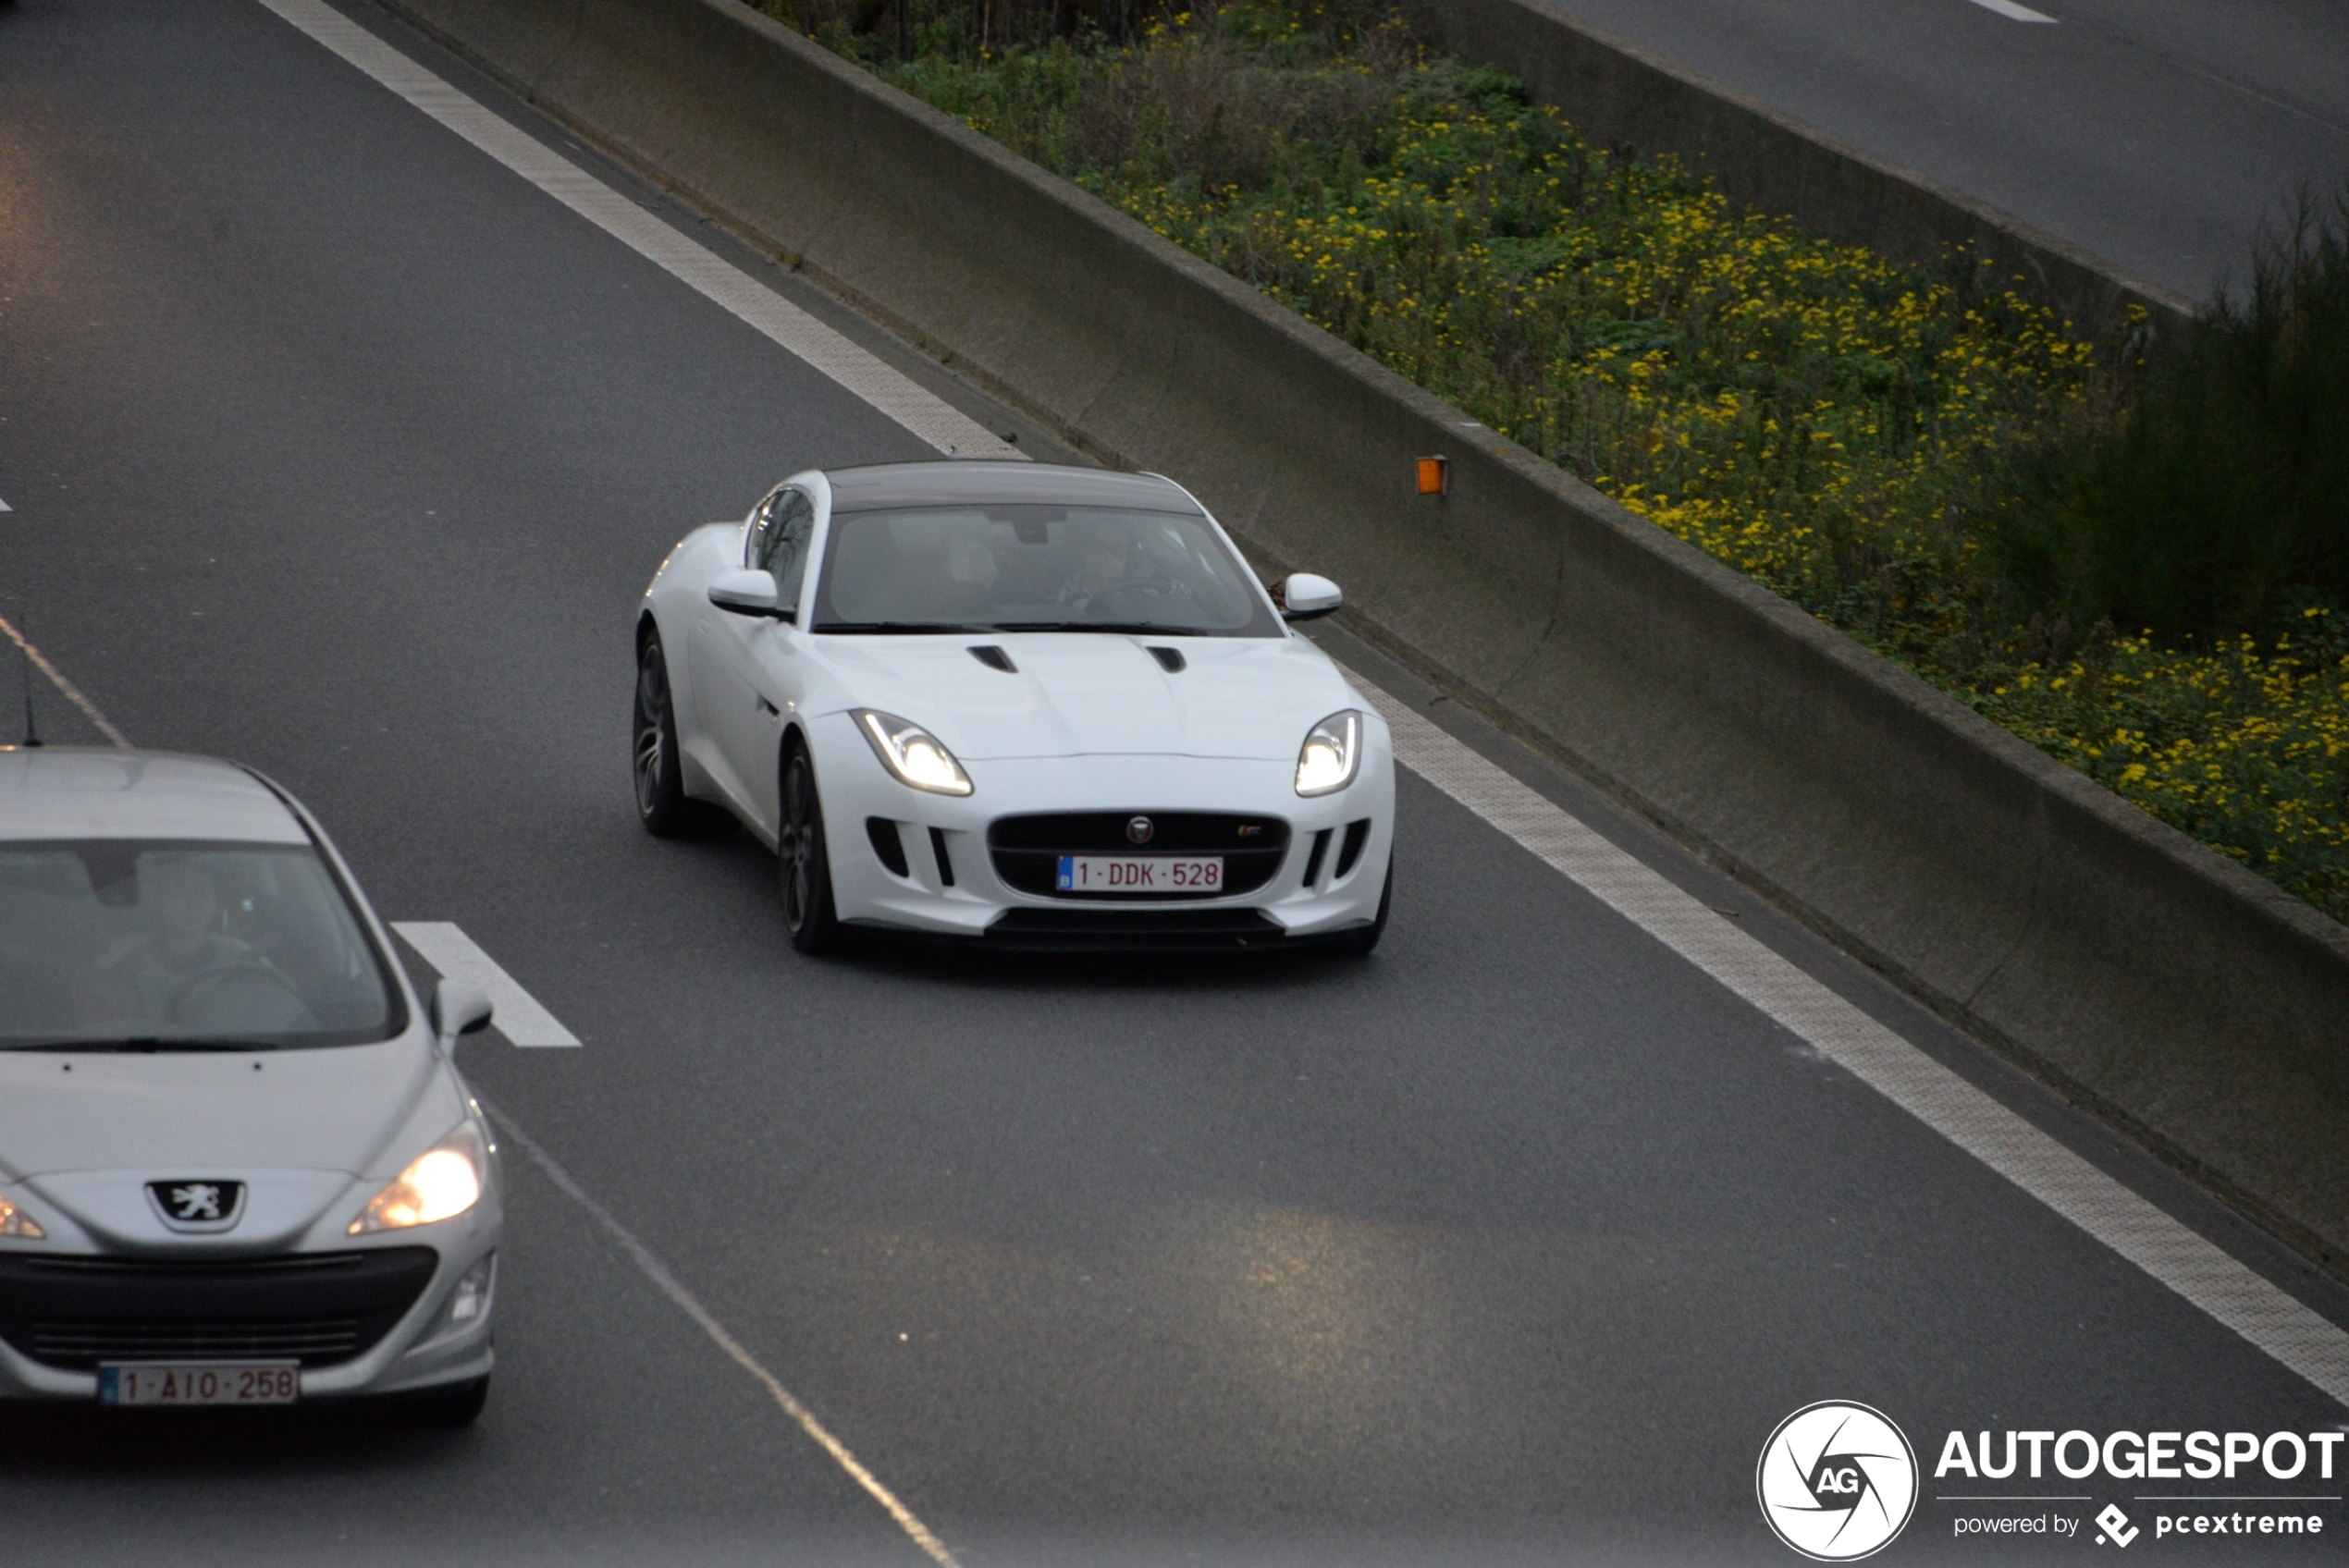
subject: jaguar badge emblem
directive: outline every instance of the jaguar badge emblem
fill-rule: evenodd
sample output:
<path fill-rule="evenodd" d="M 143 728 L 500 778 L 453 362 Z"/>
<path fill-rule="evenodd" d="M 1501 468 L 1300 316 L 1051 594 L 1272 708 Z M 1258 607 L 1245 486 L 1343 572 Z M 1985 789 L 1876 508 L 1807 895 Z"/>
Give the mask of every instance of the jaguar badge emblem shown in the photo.
<path fill-rule="evenodd" d="M 1154 835 L 1154 825 L 1148 815 L 1136 815 L 1126 823 L 1125 831 L 1129 841 L 1137 845 L 1147 844 Z"/>

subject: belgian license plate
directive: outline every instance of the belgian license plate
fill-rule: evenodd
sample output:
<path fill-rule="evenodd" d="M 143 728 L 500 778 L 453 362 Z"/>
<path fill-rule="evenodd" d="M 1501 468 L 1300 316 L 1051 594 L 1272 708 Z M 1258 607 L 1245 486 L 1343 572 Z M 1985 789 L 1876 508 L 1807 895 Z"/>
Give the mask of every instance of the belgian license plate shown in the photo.
<path fill-rule="evenodd" d="M 298 1362 L 175 1364 L 153 1363 L 105 1365 L 99 1368 L 98 1396 L 101 1403 L 118 1405 L 231 1406 L 293 1403 L 300 1398 L 300 1374 Z"/>
<path fill-rule="evenodd" d="M 1059 856 L 1057 888 L 1062 891 L 1143 893 L 1213 893 L 1222 891 L 1224 864 L 1222 856 Z"/>

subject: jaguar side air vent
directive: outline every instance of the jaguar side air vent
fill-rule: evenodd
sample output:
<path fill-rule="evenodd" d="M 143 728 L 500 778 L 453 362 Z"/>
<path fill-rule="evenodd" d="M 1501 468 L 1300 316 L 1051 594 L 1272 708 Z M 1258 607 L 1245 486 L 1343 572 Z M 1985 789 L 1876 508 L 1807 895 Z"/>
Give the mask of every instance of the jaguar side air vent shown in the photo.
<path fill-rule="evenodd" d="M 1168 673 L 1179 673 L 1187 668 L 1187 661 L 1184 655 L 1179 649 L 1166 646 L 1150 646 L 1148 651 Z"/>
<path fill-rule="evenodd" d="M 1000 645 L 971 645 L 967 651 L 981 663 L 1004 673 L 1016 673 L 1016 668 L 1007 652 Z"/>

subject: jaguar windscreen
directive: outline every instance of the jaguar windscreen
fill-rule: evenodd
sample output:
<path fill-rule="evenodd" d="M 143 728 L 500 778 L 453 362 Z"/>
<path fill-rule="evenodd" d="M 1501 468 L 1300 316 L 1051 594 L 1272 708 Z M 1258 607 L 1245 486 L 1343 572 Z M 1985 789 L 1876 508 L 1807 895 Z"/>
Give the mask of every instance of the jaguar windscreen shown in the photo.
<path fill-rule="evenodd" d="M 305 846 L 95 839 L 0 843 L 0 1047 L 98 1049 L 274 1048 L 352 1044 L 387 1038 L 401 1025 L 400 1005 L 342 889 L 314 850 Z"/>
<path fill-rule="evenodd" d="M 1281 629 L 1242 566 L 1204 517 L 1163 511 L 1032 505 L 904 508 L 835 514 L 830 527 L 812 629 L 820 632 L 1075 631 L 1196 636 L 1278 636 Z"/>

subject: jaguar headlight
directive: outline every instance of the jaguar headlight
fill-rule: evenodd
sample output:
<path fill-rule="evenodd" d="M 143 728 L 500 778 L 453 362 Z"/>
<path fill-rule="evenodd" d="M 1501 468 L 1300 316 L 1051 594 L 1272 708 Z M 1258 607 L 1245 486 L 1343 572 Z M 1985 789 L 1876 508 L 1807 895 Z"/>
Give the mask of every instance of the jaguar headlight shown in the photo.
<path fill-rule="evenodd" d="M 885 713 L 858 709 L 852 717 L 884 766 L 903 784 L 924 791 L 965 797 L 973 792 L 973 785 L 957 760 L 942 742 L 917 725 Z"/>
<path fill-rule="evenodd" d="M 411 1228 L 453 1218 L 473 1207 L 485 1187 L 486 1158 L 481 1131 L 468 1120 L 412 1162 L 399 1176 L 378 1192 L 347 1231 L 351 1235 Z"/>
<path fill-rule="evenodd" d="M 1312 727 L 1300 749 L 1296 774 L 1296 793 L 1312 798 L 1335 792 L 1350 785 L 1359 769 L 1363 717 L 1358 711 L 1347 710 L 1328 717 Z"/>
<path fill-rule="evenodd" d="M 33 1240 L 45 1239 L 45 1232 L 31 1218 L 14 1204 L 4 1198 L 0 1198 L 0 1237 Z"/>

